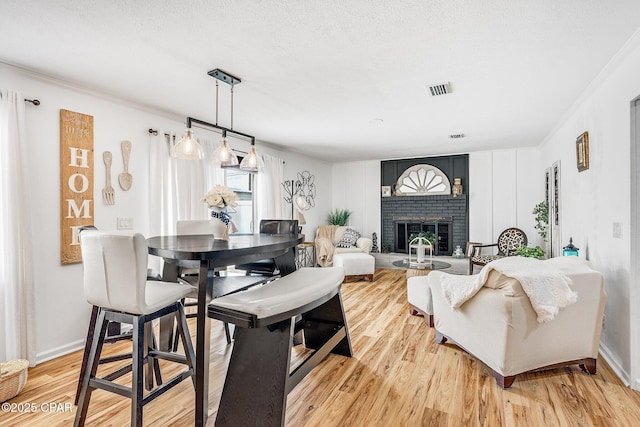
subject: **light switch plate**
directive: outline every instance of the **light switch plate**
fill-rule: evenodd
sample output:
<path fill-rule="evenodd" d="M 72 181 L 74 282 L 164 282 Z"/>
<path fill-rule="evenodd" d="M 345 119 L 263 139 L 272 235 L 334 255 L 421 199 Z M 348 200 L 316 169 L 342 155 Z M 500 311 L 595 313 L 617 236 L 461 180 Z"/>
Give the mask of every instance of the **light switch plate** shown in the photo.
<path fill-rule="evenodd" d="M 133 218 L 122 218 L 118 217 L 117 220 L 117 229 L 120 230 L 132 230 L 133 228 Z"/>
<path fill-rule="evenodd" d="M 613 238 L 622 238 L 622 224 L 618 222 L 614 222 L 613 225 Z"/>

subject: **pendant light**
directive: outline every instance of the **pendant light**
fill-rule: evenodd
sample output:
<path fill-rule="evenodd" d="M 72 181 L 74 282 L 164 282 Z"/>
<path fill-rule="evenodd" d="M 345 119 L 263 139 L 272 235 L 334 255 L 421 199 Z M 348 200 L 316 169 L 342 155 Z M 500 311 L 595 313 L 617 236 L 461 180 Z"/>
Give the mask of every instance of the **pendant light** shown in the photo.
<path fill-rule="evenodd" d="M 211 157 L 211 162 L 218 165 L 222 168 L 231 168 L 238 167 L 239 162 L 237 156 L 230 148 L 226 139 L 227 132 L 223 129 L 222 134 L 222 138 L 219 146 L 213 153 Z M 236 81 L 235 77 L 230 79 L 231 91 L 231 111 L 230 120 L 231 124 L 230 129 L 233 130 L 233 102 L 234 86 Z M 219 74 L 212 74 L 216 79 L 216 126 L 218 122 L 218 80 L 220 79 Z M 226 81 L 226 75 L 221 77 Z M 237 81 L 241 81 L 238 78 Z"/>
<path fill-rule="evenodd" d="M 244 171 L 252 173 L 256 173 L 262 171 L 264 167 L 264 163 L 261 157 L 256 153 L 255 148 L 255 138 L 252 138 L 251 142 L 250 151 L 248 155 L 244 157 L 240 165 L 240 169 Z"/>
<path fill-rule="evenodd" d="M 186 128 L 185 134 L 177 144 L 173 146 L 171 153 L 171 157 L 189 160 L 199 160 L 204 158 L 204 152 L 200 144 L 195 137 L 191 128 Z"/>
<path fill-rule="evenodd" d="M 192 117 L 187 117 L 187 129 L 185 135 L 175 147 L 172 151 L 172 156 L 181 158 L 197 160 L 204 158 L 204 153 L 201 146 L 195 138 L 190 124 L 195 123 L 200 126 L 217 129 L 222 131 L 222 138 L 219 145 L 214 151 L 211 156 L 210 161 L 215 164 L 223 168 L 239 168 L 243 171 L 253 173 L 259 172 L 264 168 L 264 163 L 262 159 L 257 153 L 255 149 L 255 138 L 251 135 L 233 130 L 233 104 L 234 86 L 242 81 L 241 79 L 217 68 L 208 72 L 208 75 L 216 79 L 215 118 L 215 124 L 206 122 Z M 218 125 L 218 103 L 219 85 L 218 80 L 231 85 L 231 126 L 228 128 Z M 230 147 L 226 138 L 228 132 L 251 141 L 250 151 L 240 166 L 237 156 Z"/>
<path fill-rule="evenodd" d="M 223 168 L 232 168 L 238 166 L 238 159 L 235 153 L 230 148 L 226 139 L 226 130 L 222 130 L 222 139 L 219 145 L 213 153 L 210 160 L 213 163 L 218 165 Z"/>

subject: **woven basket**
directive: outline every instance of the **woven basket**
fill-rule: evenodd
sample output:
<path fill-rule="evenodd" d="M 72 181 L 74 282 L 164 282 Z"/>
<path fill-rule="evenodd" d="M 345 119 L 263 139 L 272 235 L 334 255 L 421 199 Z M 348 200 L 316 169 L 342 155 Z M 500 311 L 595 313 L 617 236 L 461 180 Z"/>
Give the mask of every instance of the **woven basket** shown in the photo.
<path fill-rule="evenodd" d="M 20 393 L 26 383 L 28 374 L 28 367 L 29 363 L 27 360 L 19 359 L 0 363 L 0 402 L 4 402 L 14 397 Z"/>

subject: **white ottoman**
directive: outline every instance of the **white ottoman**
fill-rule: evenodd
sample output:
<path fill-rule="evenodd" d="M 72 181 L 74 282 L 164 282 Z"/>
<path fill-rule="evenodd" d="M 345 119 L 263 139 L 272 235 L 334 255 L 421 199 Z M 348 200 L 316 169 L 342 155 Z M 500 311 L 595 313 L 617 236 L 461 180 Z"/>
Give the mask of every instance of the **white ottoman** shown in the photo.
<path fill-rule="evenodd" d="M 333 259 L 333 265 L 343 267 L 345 274 L 345 281 L 347 277 L 359 276 L 363 276 L 372 283 L 375 270 L 375 258 L 369 254 L 361 253 L 340 253 L 338 254 L 334 254 Z"/>
<path fill-rule="evenodd" d="M 433 308 L 431 292 L 428 282 L 428 276 L 424 275 L 420 276 L 415 276 L 407 278 L 407 298 L 410 305 L 410 313 L 413 315 L 420 315 L 424 316 L 426 323 L 431 327 L 433 327 Z"/>

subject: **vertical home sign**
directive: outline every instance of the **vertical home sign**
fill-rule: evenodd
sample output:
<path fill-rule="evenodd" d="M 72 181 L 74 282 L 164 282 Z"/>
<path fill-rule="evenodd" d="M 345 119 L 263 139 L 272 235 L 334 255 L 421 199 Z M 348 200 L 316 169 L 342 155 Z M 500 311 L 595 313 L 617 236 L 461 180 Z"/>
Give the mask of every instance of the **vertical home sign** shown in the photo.
<path fill-rule="evenodd" d="M 81 262 L 81 256 L 78 232 L 80 227 L 94 224 L 94 149 L 93 116 L 83 114 L 66 110 L 60 110 L 60 187 L 60 208 L 61 264 L 69 264 Z"/>

